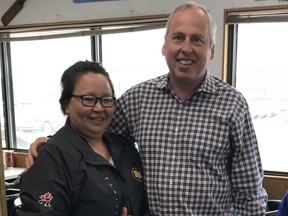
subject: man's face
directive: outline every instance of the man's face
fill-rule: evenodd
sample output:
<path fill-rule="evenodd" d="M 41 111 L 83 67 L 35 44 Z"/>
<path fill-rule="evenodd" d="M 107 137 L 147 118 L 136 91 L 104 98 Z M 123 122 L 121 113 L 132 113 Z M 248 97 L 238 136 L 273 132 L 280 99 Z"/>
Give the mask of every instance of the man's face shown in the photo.
<path fill-rule="evenodd" d="M 188 8 L 177 11 L 172 18 L 170 28 L 162 48 L 162 53 L 166 60 L 169 70 L 171 82 L 189 82 L 195 89 L 199 87 L 205 75 L 209 60 L 214 59 L 214 43 L 212 46 L 210 40 L 209 20 L 206 14 L 202 10 L 195 8 Z"/>

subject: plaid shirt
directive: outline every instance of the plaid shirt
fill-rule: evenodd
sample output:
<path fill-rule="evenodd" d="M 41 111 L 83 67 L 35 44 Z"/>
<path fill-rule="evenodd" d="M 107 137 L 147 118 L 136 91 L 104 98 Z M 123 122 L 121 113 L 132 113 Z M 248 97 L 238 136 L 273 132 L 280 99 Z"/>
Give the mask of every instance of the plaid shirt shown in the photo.
<path fill-rule="evenodd" d="M 208 72 L 200 88 L 184 101 L 179 100 L 175 94 L 168 86 L 168 76 L 166 75 L 141 83 L 131 88 L 119 98 L 114 118 L 109 130 L 133 139 L 140 145 L 140 153 L 143 163 L 150 210 L 152 215 L 197 215 L 205 216 L 218 215 L 256 216 L 265 215 L 267 196 L 265 191 L 262 187 L 263 172 L 256 138 L 247 102 L 240 92 L 212 75 Z"/>

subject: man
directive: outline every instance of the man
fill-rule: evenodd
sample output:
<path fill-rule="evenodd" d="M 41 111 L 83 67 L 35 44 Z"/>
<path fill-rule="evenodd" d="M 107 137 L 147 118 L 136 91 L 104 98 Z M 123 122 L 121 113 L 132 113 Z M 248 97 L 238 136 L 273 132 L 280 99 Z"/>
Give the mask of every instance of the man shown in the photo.
<path fill-rule="evenodd" d="M 267 196 L 265 191 L 262 187 L 263 172 L 256 137 L 247 103 L 245 99 L 240 92 L 210 74 L 207 63 L 214 58 L 216 26 L 208 11 L 196 3 L 192 2 L 178 6 L 168 19 L 162 53 L 165 57 L 169 70 L 168 74 L 139 84 L 131 88 L 119 98 L 113 120 L 109 130 L 114 133 L 121 134 L 136 141 L 139 145 L 144 168 L 144 177 L 148 195 L 150 213 L 154 215 L 265 215 Z M 37 141 L 32 145 L 38 145 L 40 141 Z M 31 163 L 33 162 L 32 156 L 29 155 Z"/>

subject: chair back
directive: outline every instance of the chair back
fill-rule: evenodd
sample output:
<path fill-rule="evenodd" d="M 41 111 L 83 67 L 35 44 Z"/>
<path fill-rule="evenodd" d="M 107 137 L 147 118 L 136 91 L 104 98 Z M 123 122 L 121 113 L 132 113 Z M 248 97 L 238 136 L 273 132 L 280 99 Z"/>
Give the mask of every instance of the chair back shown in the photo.
<path fill-rule="evenodd" d="M 7 210 L 8 216 L 15 216 L 15 212 L 17 208 L 21 205 L 21 201 L 19 195 L 20 190 L 18 189 L 10 188 L 6 190 L 6 196 Z"/>

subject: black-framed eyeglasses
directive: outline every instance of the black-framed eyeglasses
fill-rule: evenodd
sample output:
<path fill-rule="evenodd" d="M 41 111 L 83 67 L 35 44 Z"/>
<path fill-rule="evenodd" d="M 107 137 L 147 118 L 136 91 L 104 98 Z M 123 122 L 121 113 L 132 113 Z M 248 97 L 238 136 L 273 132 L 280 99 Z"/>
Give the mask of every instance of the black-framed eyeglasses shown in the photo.
<path fill-rule="evenodd" d="M 90 95 L 73 95 L 71 96 L 77 98 L 81 100 L 83 106 L 89 107 L 93 107 L 97 104 L 98 100 L 100 101 L 101 105 L 105 108 L 109 108 L 113 106 L 115 104 L 116 98 L 112 96 L 98 97 Z"/>

